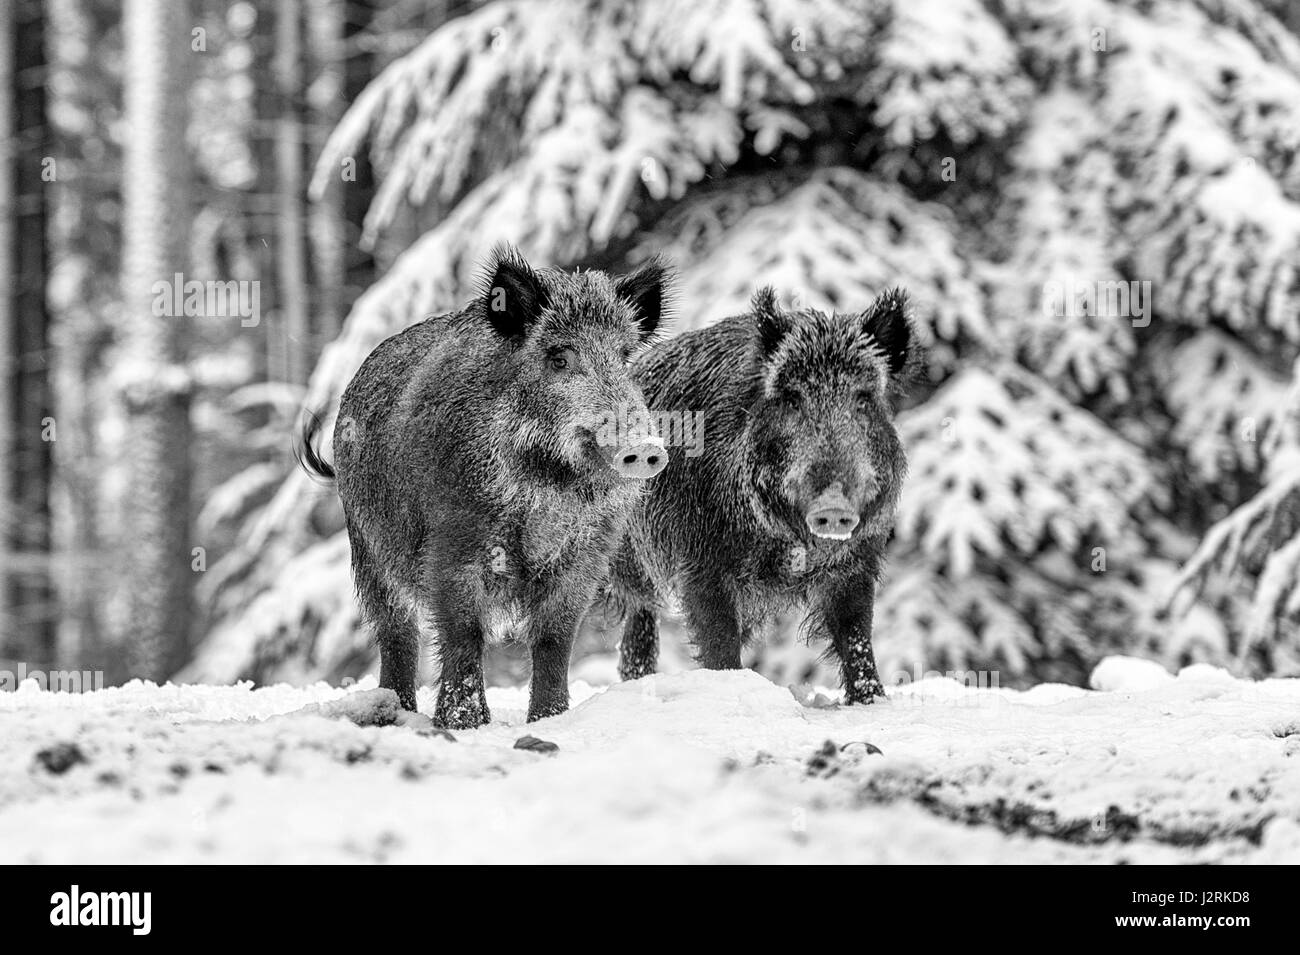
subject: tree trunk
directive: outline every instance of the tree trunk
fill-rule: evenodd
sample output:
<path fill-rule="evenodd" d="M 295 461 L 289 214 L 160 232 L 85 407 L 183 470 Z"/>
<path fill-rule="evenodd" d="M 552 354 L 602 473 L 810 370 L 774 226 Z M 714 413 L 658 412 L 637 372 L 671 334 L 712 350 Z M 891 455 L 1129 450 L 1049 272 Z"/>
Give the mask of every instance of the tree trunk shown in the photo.
<path fill-rule="evenodd" d="M 115 159 L 92 152 L 103 144 L 104 130 L 97 111 L 110 78 L 102 71 L 93 42 L 110 25 L 96 0 L 47 0 L 49 43 L 51 140 L 61 175 L 50 185 L 49 272 L 56 277 L 50 297 L 53 399 L 58 439 L 53 445 L 54 473 L 51 513 L 54 587 L 60 611 L 57 636 L 58 660 L 74 669 L 104 670 L 108 682 L 119 682 L 125 674 L 121 659 L 104 645 L 102 626 L 106 570 L 101 550 L 101 496 L 105 462 L 98 435 L 104 412 L 101 391 L 104 386 L 107 336 L 103 333 L 108 296 L 115 303 L 119 292 L 106 286 L 105 274 L 115 268 L 120 247 L 117 223 L 105 222 L 100 210 L 116 202 L 120 170 Z"/>
<path fill-rule="evenodd" d="M 185 271 L 187 242 L 186 89 L 181 66 L 189 47 L 187 3 L 176 0 L 126 0 L 124 23 L 125 106 L 123 299 L 126 324 L 124 363 L 129 363 L 124 391 L 128 421 L 129 490 L 126 505 L 126 544 L 121 553 L 130 609 L 124 640 L 131 676 L 162 680 L 182 663 L 188 649 L 192 615 L 190 425 L 191 382 L 184 361 L 184 316 L 155 315 L 154 302 L 159 291 L 170 295 L 178 273 Z"/>
<path fill-rule="evenodd" d="M 280 107 L 276 138 L 277 198 L 277 218 L 276 263 L 279 282 L 279 314 L 281 330 L 285 343 L 285 380 L 295 384 L 305 384 L 310 362 L 311 343 L 307 320 L 308 308 L 304 221 L 304 159 L 302 122 L 300 114 L 302 95 L 301 7 L 299 0 L 278 0 L 275 29 L 276 51 L 274 70 Z"/>
<path fill-rule="evenodd" d="M 14 4 L 14 85 L 5 92 L 13 97 L 13 155 L 15 166 L 12 179 L 15 240 L 9 266 L 13 271 L 12 336 L 9 341 L 12 390 L 11 441 L 8 460 L 12 463 L 10 562 L 10 616 L 16 634 L 10 645 L 28 662 L 41 665 L 55 662 L 56 614 L 50 575 L 50 497 L 53 438 L 49 382 L 49 328 L 47 304 L 46 195 L 55 170 L 46 119 L 45 32 L 41 0 L 18 0 Z"/>
<path fill-rule="evenodd" d="M 361 149 L 355 157 L 354 178 L 343 179 L 343 170 L 334 170 L 331 175 L 339 177 L 343 197 L 345 249 L 345 297 L 349 305 L 377 280 L 375 256 L 360 247 L 365 215 L 374 197 L 375 183 L 367 152 Z M 345 0 L 345 42 L 344 103 L 354 103 L 375 76 L 377 57 L 364 44 L 366 32 L 376 14 L 375 0 Z"/>
<path fill-rule="evenodd" d="M 0 655 L 11 652 L 10 641 L 16 632 L 12 615 L 10 538 L 17 510 L 14 497 L 13 462 L 15 406 L 14 397 L 14 346 L 16 333 L 13 308 L 14 286 L 14 214 L 13 191 L 14 161 L 14 118 L 13 111 L 14 69 L 13 54 L 15 45 L 13 0 L 0 0 Z"/>
<path fill-rule="evenodd" d="M 345 0 L 307 0 L 307 39 L 313 76 L 308 89 L 307 105 L 310 112 L 308 166 L 313 167 L 324 144 L 343 114 Z M 345 306 L 344 293 L 345 270 L 342 190 L 336 180 L 332 179 L 326 193 L 311 204 L 309 215 L 309 233 L 312 255 L 314 341 L 313 360 L 324 345 L 334 340 L 340 333 Z"/>

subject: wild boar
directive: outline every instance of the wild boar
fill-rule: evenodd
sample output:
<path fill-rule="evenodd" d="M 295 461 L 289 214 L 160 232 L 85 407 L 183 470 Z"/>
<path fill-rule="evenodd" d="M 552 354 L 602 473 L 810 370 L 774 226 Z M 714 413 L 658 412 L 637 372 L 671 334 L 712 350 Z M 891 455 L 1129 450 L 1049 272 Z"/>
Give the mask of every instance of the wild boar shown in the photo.
<path fill-rule="evenodd" d="M 750 312 L 683 335 L 650 349 L 634 366 L 634 376 L 652 410 L 703 413 L 703 452 L 693 457 L 673 452 L 672 466 L 653 483 L 629 525 L 628 537 L 615 562 L 606 596 L 624 615 L 619 674 L 629 680 L 654 672 L 658 653 L 657 613 L 676 595 L 702 666 L 716 669 L 741 667 L 741 650 L 779 612 L 804 607 L 809 635 L 824 637 L 839 662 L 847 703 L 866 703 L 884 694 L 872 648 L 873 599 L 907 464 L 892 420 L 920 357 L 902 291 L 882 293 L 863 314 L 827 314 L 811 310 L 783 311 L 770 287 L 754 295 Z"/>
<path fill-rule="evenodd" d="M 533 270 L 516 251 L 501 247 L 490 257 L 477 298 L 459 311 L 422 321 L 385 340 L 367 358 L 341 398 L 334 434 L 334 471 L 349 533 L 356 590 L 364 617 L 373 628 L 381 656 L 380 686 L 396 691 L 403 706 L 414 710 L 422 633 L 430 634 L 442 669 L 434 720 L 449 728 L 471 728 L 489 722 L 483 671 L 484 644 L 494 633 L 510 629 L 527 642 L 532 656 L 529 721 L 561 713 L 568 708 L 568 663 L 575 634 L 603 580 L 645 483 L 668 464 L 664 447 L 655 437 L 608 427 L 623 414 L 645 415 L 644 399 L 629 375 L 629 361 L 658 332 L 665 317 L 669 274 L 658 260 L 621 279 L 596 271 Z M 309 464 L 329 478 L 331 468 L 313 451 L 307 434 Z"/>

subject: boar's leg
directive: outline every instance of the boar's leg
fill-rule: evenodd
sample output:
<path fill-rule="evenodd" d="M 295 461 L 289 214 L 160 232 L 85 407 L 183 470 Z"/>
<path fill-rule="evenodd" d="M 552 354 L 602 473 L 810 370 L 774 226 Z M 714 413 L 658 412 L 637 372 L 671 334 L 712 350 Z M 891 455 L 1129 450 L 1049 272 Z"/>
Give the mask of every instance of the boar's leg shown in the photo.
<path fill-rule="evenodd" d="M 659 648 L 657 621 L 654 608 L 657 602 L 655 590 L 630 541 L 626 540 L 611 562 L 608 592 L 613 598 L 613 604 L 622 611 L 624 620 L 622 636 L 619 646 L 619 676 L 624 682 L 655 674 Z"/>
<path fill-rule="evenodd" d="M 655 673 L 659 648 L 657 621 L 653 609 L 640 608 L 632 611 L 627 615 L 619 648 L 619 676 L 623 681 L 635 680 Z"/>
<path fill-rule="evenodd" d="M 364 538 L 350 519 L 348 525 L 356 590 L 364 618 L 373 625 L 381 659 L 380 687 L 396 691 L 401 707 L 415 712 L 419 656 L 419 634 L 413 608 L 397 598 L 388 579 L 373 558 Z"/>
<path fill-rule="evenodd" d="M 742 629 L 736 607 L 728 589 L 719 580 L 711 578 L 687 579 L 682 589 L 682 601 L 688 626 L 696 645 L 699 665 L 708 669 L 741 669 L 740 651 L 743 641 Z"/>
<path fill-rule="evenodd" d="M 833 651 L 839 659 L 846 704 L 870 703 L 886 694 L 879 678 L 872 643 L 874 603 L 874 582 L 868 579 L 855 581 L 850 585 L 831 591 L 825 595 L 819 611 L 830 637 Z"/>
<path fill-rule="evenodd" d="M 528 722 L 564 713 L 569 707 L 568 672 L 572 647 L 583 618 L 595 597 L 594 589 L 569 586 L 542 604 L 533 614 L 529 631 L 532 665 Z"/>
<path fill-rule="evenodd" d="M 487 724 L 491 720 L 486 700 L 483 668 L 484 636 L 481 624 L 477 617 L 465 612 L 441 612 L 437 618 L 438 643 L 441 674 L 435 721 L 449 729 L 470 729 Z"/>
<path fill-rule="evenodd" d="M 379 622 L 377 628 L 377 641 L 380 651 L 381 662 L 380 673 L 380 688 L 395 690 L 402 708 L 413 712 L 417 709 L 416 697 L 419 657 L 419 634 L 413 614 L 400 614 L 389 611 Z"/>

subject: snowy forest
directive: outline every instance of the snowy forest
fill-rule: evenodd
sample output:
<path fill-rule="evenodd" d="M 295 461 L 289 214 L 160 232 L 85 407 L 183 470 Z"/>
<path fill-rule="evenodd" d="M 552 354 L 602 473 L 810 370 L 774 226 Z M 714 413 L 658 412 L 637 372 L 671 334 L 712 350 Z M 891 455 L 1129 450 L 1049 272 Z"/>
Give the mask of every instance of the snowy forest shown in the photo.
<path fill-rule="evenodd" d="M 1284 0 L 0 0 L 0 365 L 0 669 L 103 671 L 107 681 L 339 683 L 375 672 L 378 657 L 358 619 L 339 497 L 297 466 L 293 440 L 309 412 L 331 425 L 342 390 L 375 344 L 413 323 L 464 304 L 488 249 L 509 241 L 535 264 L 627 271 L 660 253 L 678 270 L 676 333 L 738 313 L 763 284 L 802 307 L 853 310 L 895 285 L 908 290 L 927 365 L 898 423 L 910 464 L 876 610 L 876 653 L 886 686 L 930 672 L 992 672 L 1008 688 L 1050 681 L 1081 685 L 1106 655 L 1146 657 L 1170 669 L 1206 662 L 1246 679 L 1300 674 L 1300 3 Z M 791 618 L 746 660 L 778 684 L 835 683 Z M 619 631 L 594 614 L 575 654 L 574 675 L 610 683 Z M 488 672 L 495 686 L 519 685 L 528 655 L 506 648 Z M 691 667 L 690 648 L 669 629 L 663 669 Z"/>

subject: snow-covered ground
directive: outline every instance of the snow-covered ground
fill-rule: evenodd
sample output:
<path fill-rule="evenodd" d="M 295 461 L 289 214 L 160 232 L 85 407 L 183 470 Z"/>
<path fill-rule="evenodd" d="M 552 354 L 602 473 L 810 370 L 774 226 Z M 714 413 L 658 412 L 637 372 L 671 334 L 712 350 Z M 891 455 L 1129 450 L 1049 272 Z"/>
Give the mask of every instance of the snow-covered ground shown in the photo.
<path fill-rule="evenodd" d="M 1093 690 L 1049 684 L 1025 692 L 971 688 L 937 677 L 893 690 L 889 701 L 868 707 L 834 707 L 825 693 L 796 695 L 752 672 L 691 671 L 598 689 L 578 682 L 569 714 L 526 726 L 524 690 L 489 690 L 494 723 L 448 741 L 420 719 L 393 722 L 396 701 L 369 681 L 353 687 L 154 686 L 140 683 L 81 695 L 40 692 L 32 682 L 0 699 L 0 862 L 1054 862 L 1300 862 L 1300 679 L 1246 683 L 1209 667 L 1190 667 L 1175 677 L 1143 661 L 1112 657 L 1096 670 Z M 514 748 L 526 734 L 559 746 L 550 753 Z M 432 711 L 432 691 L 424 690 L 420 710 Z"/>

